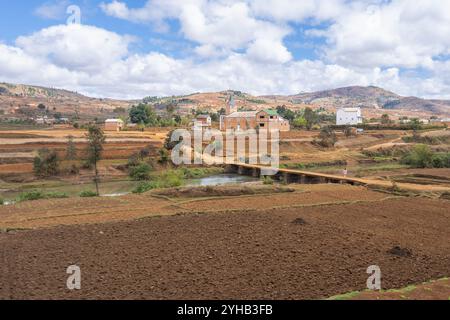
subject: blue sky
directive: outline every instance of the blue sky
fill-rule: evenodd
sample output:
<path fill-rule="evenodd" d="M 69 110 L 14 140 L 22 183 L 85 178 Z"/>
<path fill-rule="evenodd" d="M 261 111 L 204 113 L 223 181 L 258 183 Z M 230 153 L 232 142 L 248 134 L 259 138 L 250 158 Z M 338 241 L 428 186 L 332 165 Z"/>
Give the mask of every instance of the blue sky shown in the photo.
<path fill-rule="evenodd" d="M 48 0 L 0 1 L 0 81 L 60 87 L 95 96 L 122 98 L 135 98 L 150 95 L 174 95 L 234 89 L 256 94 L 292 94 L 351 85 L 377 85 L 400 94 L 434 98 L 450 98 L 450 15 L 450 1 L 430 0 L 419 0 L 412 3 L 407 0 L 305 0 L 299 1 L 277 0 L 139 0 L 131 1 L 109 0 Z M 66 9 L 72 5 L 78 6 L 81 13 L 81 25 L 68 25 Z"/>

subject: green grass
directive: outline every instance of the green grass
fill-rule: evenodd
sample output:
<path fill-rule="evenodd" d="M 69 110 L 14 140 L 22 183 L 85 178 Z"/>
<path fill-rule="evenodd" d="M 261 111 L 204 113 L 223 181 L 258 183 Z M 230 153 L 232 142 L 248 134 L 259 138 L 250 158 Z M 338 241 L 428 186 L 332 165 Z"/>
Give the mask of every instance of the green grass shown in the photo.
<path fill-rule="evenodd" d="M 161 189 L 168 188 L 179 187 L 185 184 L 187 179 L 197 179 L 209 176 L 214 175 L 220 174 L 224 172 L 223 168 L 214 167 L 208 168 L 187 168 L 182 168 L 171 170 L 161 173 L 156 172 L 152 174 L 149 181 L 143 182 L 139 184 L 134 188 L 132 192 L 138 194 L 147 192 L 154 189 Z"/>
<path fill-rule="evenodd" d="M 96 192 L 88 190 L 85 190 L 80 192 L 79 196 L 83 198 L 96 197 L 98 196 Z"/>
<path fill-rule="evenodd" d="M 17 198 L 17 202 L 29 201 L 33 201 L 41 199 L 57 199 L 66 198 L 68 197 L 66 193 L 58 192 L 52 192 L 46 193 L 39 190 L 31 190 L 33 191 L 29 191 L 21 193 Z"/>
<path fill-rule="evenodd" d="M 339 295 L 334 296 L 327 299 L 328 300 L 348 300 L 353 298 L 357 296 L 362 292 L 360 291 L 353 291 L 351 292 Z"/>
<path fill-rule="evenodd" d="M 223 168 L 210 167 L 212 168 L 184 168 L 174 170 L 182 173 L 185 179 L 196 179 L 206 177 L 212 175 L 221 174 L 225 171 L 224 170 Z"/>
<path fill-rule="evenodd" d="M 391 289 L 384 292 L 404 293 L 408 293 L 413 291 L 418 288 L 417 287 L 416 285 L 411 285 L 404 288 L 398 289 Z"/>
<path fill-rule="evenodd" d="M 179 170 L 171 170 L 163 173 L 156 177 L 153 177 L 154 180 L 142 183 L 137 186 L 132 192 L 137 194 L 144 193 L 151 190 L 156 189 L 160 189 L 178 187 L 182 186 L 185 182 L 185 180 L 183 172 Z"/>

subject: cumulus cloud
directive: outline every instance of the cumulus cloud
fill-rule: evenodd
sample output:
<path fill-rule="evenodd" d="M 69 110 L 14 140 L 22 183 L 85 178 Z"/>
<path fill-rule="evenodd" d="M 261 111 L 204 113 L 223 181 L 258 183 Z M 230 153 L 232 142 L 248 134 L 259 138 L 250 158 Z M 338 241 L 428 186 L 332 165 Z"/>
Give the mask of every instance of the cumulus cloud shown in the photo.
<path fill-rule="evenodd" d="M 22 49 L 25 53 L 45 59 L 49 60 L 57 66 L 73 70 L 92 72 L 96 72 L 105 68 L 124 57 L 128 54 L 128 44 L 134 39 L 129 36 L 122 36 L 112 32 L 99 28 L 91 26 L 74 24 L 68 25 L 60 25 L 47 28 L 28 36 L 21 36 L 16 41 L 16 46 Z"/>
<path fill-rule="evenodd" d="M 168 19 L 176 19 L 179 23 L 179 33 L 196 46 L 188 58 L 176 58 L 160 52 L 135 53 L 129 48 L 135 38 L 93 26 L 83 25 L 57 25 L 18 38 L 13 45 L 0 44 L 0 81 L 5 81 L 64 87 L 91 95 L 121 98 L 138 98 L 149 95 L 173 95 L 232 89 L 236 89 L 255 94 L 293 94 L 303 91 L 313 91 L 351 85 L 377 85 L 404 95 L 450 98 L 450 62 L 447 58 L 450 52 L 450 19 L 446 14 L 447 2 L 418 0 L 414 6 L 408 5 L 406 0 L 363 0 L 351 2 L 347 0 L 307 0 L 294 2 L 285 0 L 220 0 L 216 1 L 196 0 L 150 0 L 141 8 L 131 8 L 124 2 L 115 0 L 101 4 L 102 10 L 109 15 L 134 22 L 168 27 Z M 295 57 L 284 42 L 286 36 L 303 32 L 305 37 L 325 39 L 320 49 L 321 55 L 314 58 Z M 298 27 L 299 24 L 309 27 L 307 32 Z"/>
<path fill-rule="evenodd" d="M 435 57 L 449 52 L 450 44 L 450 17 L 447 13 L 450 8 L 450 1 L 440 1 L 418 0 L 412 5 L 410 1 L 404 0 L 397 0 L 389 3 L 382 2 L 377 5 L 372 5 L 347 11 L 345 16 L 337 17 L 335 22 L 324 32 L 329 44 L 324 48 L 325 54 L 331 61 L 346 65 L 366 66 L 373 67 L 377 66 L 386 67 L 394 66 L 408 68 L 415 68 L 419 67 L 430 68 Z"/>

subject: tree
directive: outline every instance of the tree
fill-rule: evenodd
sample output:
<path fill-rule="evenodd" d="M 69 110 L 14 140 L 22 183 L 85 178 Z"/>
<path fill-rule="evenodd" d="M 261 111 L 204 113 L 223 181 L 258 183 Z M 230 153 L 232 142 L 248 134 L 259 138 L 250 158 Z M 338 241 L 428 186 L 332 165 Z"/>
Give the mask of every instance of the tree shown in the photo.
<path fill-rule="evenodd" d="M 330 127 L 326 126 L 327 127 L 322 128 L 321 132 L 320 132 L 318 144 L 323 147 L 327 148 L 332 147 L 336 144 L 337 140 L 337 137 L 335 133 Z"/>
<path fill-rule="evenodd" d="M 141 123 L 148 125 L 155 126 L 157 123 L 157 117 L 153 107 L 152 106 L 140 103 L 140 104 L 131 108 L 129 114 L 131 122 L 140 124 Z"/>
<path fill-rule="evenodd" d="M 383 114 L 381 118 L 381 123 L 384 124 L 390 124 L 391 122 L 390 118 L 388 114 Z"/>
<path fill-rule="evenodd" d="M 294 120 L 296 115 L 295 112 L 294 112 L 286 107 L 287 106 L 283 105 L 277 107 L 277 113 L 281 116 L 287 120 L 292 121 Z"/>
<path fill-rule="evenodd" d="M 38 106 L 38 109 L 42 111 L 46 110 L 46 106 L 43 104 L 41 102 Z"/>
<path fill-rule="evenodd" d="M 296 128 L 305 128 L 307 126 L 307 122 L 305 118 L 303 117 L 298 117 L 293 120 L 293 126 Z"/>
<path fill-rule="evenodd" d="M 139 164 L 130 168 L 129 176 L 135 181 L 139 181 L 148 180 L 150 179 L 150 172 L 152 171 L 152 167 L 149 164 L 145 163 L 139 163 Z"/>
<path fill-rule="evenodd" d="M 410 120 L 410 125 L 412 129 L 416 131 L 421 129 L 422 128 L 422 124 L 420 120 L 416 118 L 414 118 Z"/>
<path fill-rule="evenodd" d="M 103 149 L 103 145 L 105 141 L 105 137 L 102 129 L 96 125 L 92 125 L 88 127 L 87 141 L 88 139 L 87 156 L 87 161 L 90 166 L 94 166 L 95 174 L 94 182 L 96 186 L 97 197 L 99 195 L 99 179 L 97 163 L 101 158 L 102 153 Z"/>
<path fill-rule="evenodd" d="M 346 128 L 345 126 L 344 133 L 347 138 L 355 135 L 356 129 L 355 129 L 351 127 L 347 126 Z"/>
<path fill-rule="evenodd" d="M 305 108 L 303 117 L 305 118 L 306 122 L 306 126 L 308 130 L 312 130 L 311 129 L 317 122 L 317 115 L 311 108 L 307 107 L 308 108 Z"/>
<path fill-rule="evenodd" d="M 75 160 L 77 156 L 77 152 L 76 147 L 74 140 L 74 137 L 71 135 L 70 134 L 67 138 L 67 145 L 66 156 L 66 160 Z"/>
<path fill-rule="evenodd" d="M 43 149 L 38 150 L 38 156 L 34 157 L 33 167 L 35 175 L 39 177 L 47 177 L 57 175 L 59 171 L 59 159 L 57 154 L 55 150 L 50 151 L 50 150 L 46 148 L 41 148 Z"/>

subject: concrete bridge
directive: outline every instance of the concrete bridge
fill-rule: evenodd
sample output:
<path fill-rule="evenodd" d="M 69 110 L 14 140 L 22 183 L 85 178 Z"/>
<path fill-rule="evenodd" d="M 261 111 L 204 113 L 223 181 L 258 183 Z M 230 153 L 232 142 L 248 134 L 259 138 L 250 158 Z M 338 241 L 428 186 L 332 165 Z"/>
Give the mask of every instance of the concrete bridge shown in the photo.
<path fill-rule="evenodd" d="M 305 171 L 286 169 L 277 169 L 264 166 L 247 164 L 227 164 L 225 172 L 256 177 L 267 176 L 267 175 L 271 176 L 276 180 L 282 181 L 286 183 L 314 184 L 329 183 L 343 184 L 360 185 L 366 185 L 368 182 L 362 179 L 333 175 Z"/>

